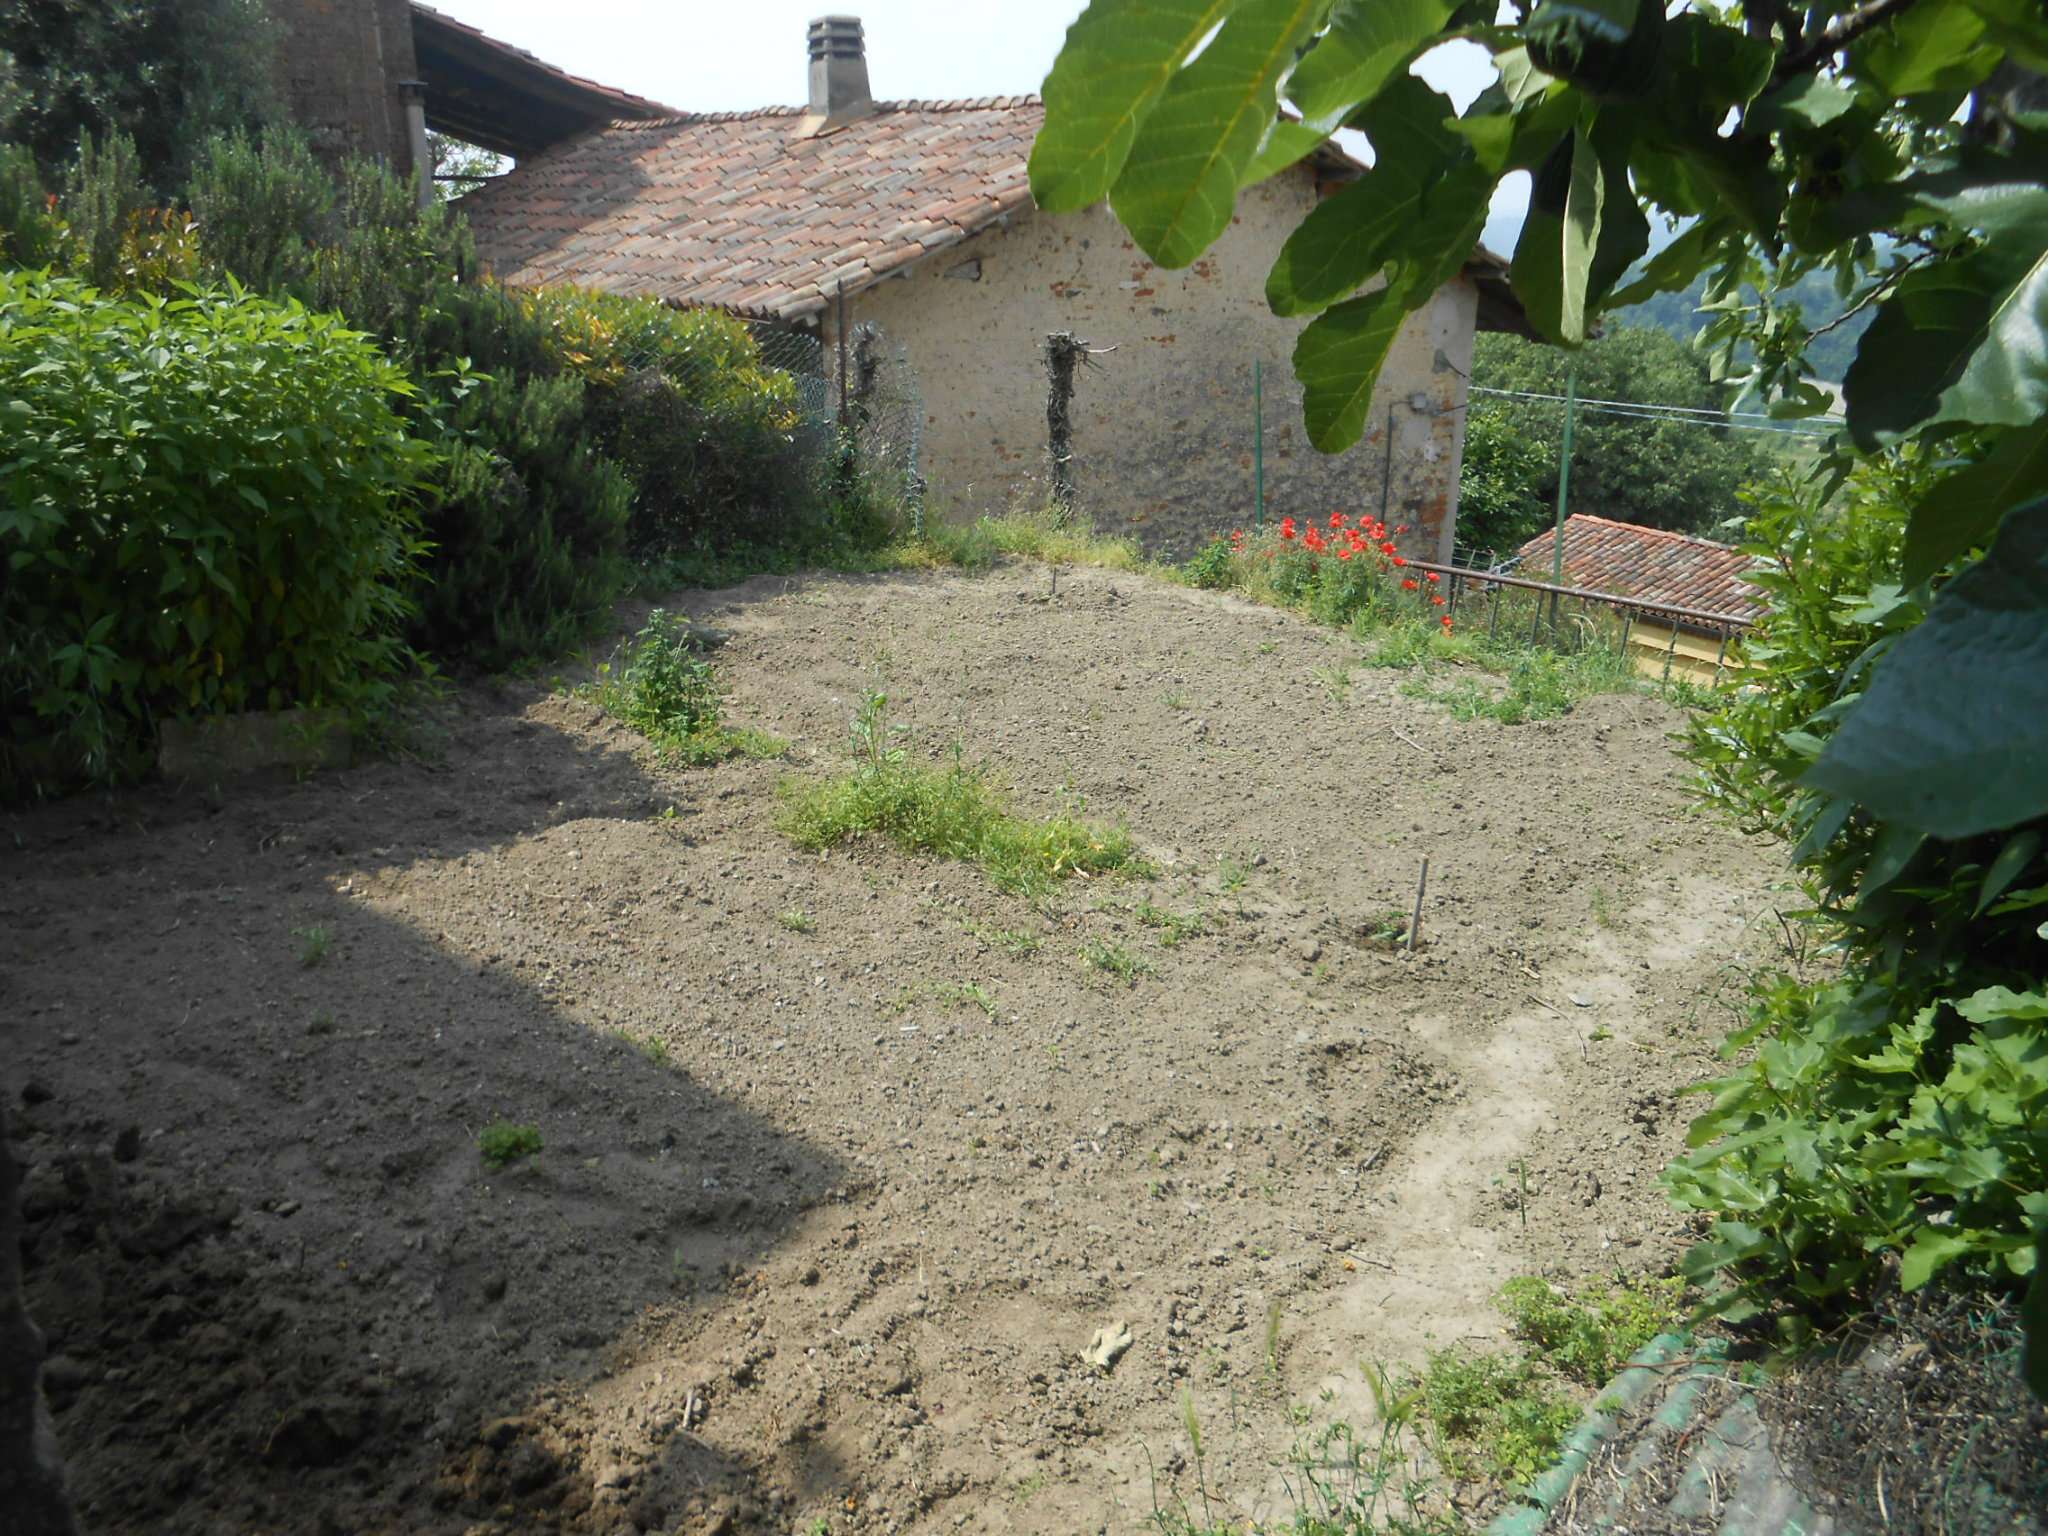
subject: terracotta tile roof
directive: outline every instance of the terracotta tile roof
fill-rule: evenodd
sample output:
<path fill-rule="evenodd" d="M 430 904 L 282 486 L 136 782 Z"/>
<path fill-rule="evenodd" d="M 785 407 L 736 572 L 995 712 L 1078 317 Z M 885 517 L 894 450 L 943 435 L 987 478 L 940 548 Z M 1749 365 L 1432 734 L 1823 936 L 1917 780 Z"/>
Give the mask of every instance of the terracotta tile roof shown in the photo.
<path fill-rule="evenodd" d="M 794 135 L 804 113 L 794 108 L 619 122 L 527 161 L 462 201 L 484 258 L 499 279 L 518 285 L 564 282 L 789 320 L 821 311 L 841 281 L 851 293 L 1032 203 L 1025 165 L 1044 110 L 1035 96 L 879 103 L 873 112 L 813 138 Z"/>
<path fill-rule="evenodd" d="M 788 321 L 822 312 L 842 282 L 850 294 L 1031 204 L 1027 159 L 1045 113 L 1041 99 L 1028 96 L 887 102 L 829 132 L 800 138 L 805 109 L 781 108 L 617 122 L 535 156 L 461 200 L 486 263 L 500 280 L 517 285 L 568 283 Z M 1318 170 L 1341 178 L 1365 169 L 1330 142 L 1312 157 Z M 1499 280 L 1480 251 L 1471 272 L 1482 285 Z"/>
<path fill-rule="evenodd" d="M 1642 600 L 1644 608 L 1680 607 L 1753 620 L 1764 612 L 1762 597 L 1743 578 L 1754 565 L 1753 557 L 1728 546 L 1697 537 L 1634 525 L 1585 514 L 1570 514 L 1564 525 L 1564 583 Z M 1547 580 L 1553 556 L 1554 532 L 1545 532 L 1526 542 L 1519 551 L 1524 574 L 1537 574 Z"/>

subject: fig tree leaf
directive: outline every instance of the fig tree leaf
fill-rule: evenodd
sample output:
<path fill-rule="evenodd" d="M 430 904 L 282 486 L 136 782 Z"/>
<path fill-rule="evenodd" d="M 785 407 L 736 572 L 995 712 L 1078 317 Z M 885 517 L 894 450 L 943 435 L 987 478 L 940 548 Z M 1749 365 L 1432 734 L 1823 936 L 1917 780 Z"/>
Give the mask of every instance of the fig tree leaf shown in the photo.
<path fill-rule="evenodd" d="M 1533 325 L 1554 342 L 1575 346 L 1585 341 L 1588 303 L 1607 181 L 1599 156 L 1582 126 L 1556 148 L 1537 172 L 1529 209 L 1511 266 L 1511 283 Z"/>
<path fill-rule="evenodd" d="M 2048 418 L 2003 435 L 1985 460 L 1939 478 L 1911 511 L 1906 532 L 1902 580 L 1910 587 L 1931 578 L 1952 560 L 1987 543 L 2005 511 L 2048 490 Z"/>
<path fill-rule="evenodd" d="M 1876 667 L 1867 689 L 1802 781 L 1810 788 L 1854 799 L 1883 821 L 1950 840 L 2006 828 L 2048 813 L 2048 496 L 2008 512 L 1984 557 L 1941 588 L 1920 624 L 1896 640 Z"/>
<path fill-rule="evenodd" d="M 1471 199 L 1491 196 L 1492 178 L 1478 173 L 1461 138 L 1446 125 L 1452 111 L 1449 101 L 1414 76 L 1405 76 L 1387 89 L 1358 122 L 1373 145 L 1375 165 L 1355 182 L 1316 206 L 1284 243 L 1265 285 L 1269 304 L 1278 315 L 1310 313 L 1349 296 L 1392 261 L 1417 252 L 1428 259 L 1441 255 L 1439 242 L 1454 239 L 1469 220 Z M 1450 219 L 1431 220 L 1427 209 L 1451 207 Z M 1470 242 L 1458 254 L 1460 266 L 1472 247 Z"/>
<path fill-rule="evenodd" d="M 1311 442 L 1324 452 L 1336 453 L 1356 442 L 1362 434 L 1379 371 L 1407 315 L 1405 295 L 1390 288 L 1383 288 L 1328 308 L 1304 329 L 1293 352 L 1294 370 L 1303 387 L 1304 419 Z"/>
<path fill-rule="evenodd" d="M 1326 30 L 1294 70 L 1287 87 L 1288 96 L 1310 120 L 1372 100 L 1386 84 L 1404 72 L 1421 48 L 1447 24 L 1456 6 L 1443 0 L 1337 0 Z"/>
<path fill-rule="evenodd" d="M 1330 0 L 1237 0 L 1216 36 L 1166 86 L 1140 126 L 1110 193 L 1113 210 L 1140 247 L 1165 268 L 1189 265 L 1229 224 L 1242 174 L 1255 157 L 1276 114 L 1279 81 L 1327 7 Z"/>
<path fill-rule="evenodd" d="M 1231 0 L 1093 0 L 1069 29 L 1063 47 L 1042 87 L 1046 116 L 1029 161 L 1029 179 L 1035 202 L 1048 212 L 1079 211 L 1105 198 L 1137 137 L 1138 126 L 1186 58 L 1230 8 Z"/>
<path fill-rule="evenodd" d="M 1870 450 L 1919 427 L 1952 423 L 2029 426 L 2048 411 L 2048 214 L 2029 221 L 2000 219 L 1998 235 L 1963 256 L 1951 256 L 1907 274 L 1878 309 L 1844 381 L 1849 427 L 1859 446 Z"/>

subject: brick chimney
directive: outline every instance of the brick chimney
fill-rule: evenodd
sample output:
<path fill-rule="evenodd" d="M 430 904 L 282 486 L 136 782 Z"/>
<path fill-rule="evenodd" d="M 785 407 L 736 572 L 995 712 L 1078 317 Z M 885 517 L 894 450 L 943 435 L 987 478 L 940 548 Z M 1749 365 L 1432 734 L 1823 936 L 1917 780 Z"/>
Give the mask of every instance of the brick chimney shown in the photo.
<path fill-rule="evenodd" d="M 866 111 L 872 105 L 861 22 L 855 16 L 828 16 L 811 21 L 808 32 L 809 72 L 809 116 L 824 120 L 822 126 L 832 126 Z"/>

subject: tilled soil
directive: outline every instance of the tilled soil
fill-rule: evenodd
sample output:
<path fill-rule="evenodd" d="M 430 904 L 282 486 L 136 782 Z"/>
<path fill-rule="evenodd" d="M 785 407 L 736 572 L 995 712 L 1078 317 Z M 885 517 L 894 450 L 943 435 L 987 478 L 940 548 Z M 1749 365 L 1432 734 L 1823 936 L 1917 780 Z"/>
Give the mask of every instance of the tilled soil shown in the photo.
<path fill-rule="evenodd" d="M 1204 1479 L 1223 1510 L 1269 1513 L 1292 1399 L 1364 1414 L 1359 1362 L 1412 1363 L 1432 1344 L 1500 1336 L 1490 1294 L 1518 1271 L 1569 1277 L 1665 1264 L 1684 1235 L 1653 1183 L 1684 1129 L 1675 1090 L 1709 1071 L 1737 967 L 1764 944 L 1775 861 L 1689 810 L 1664 705 L 1615 696 L 1547 724 L 1455 723 L 1337 636 L 1268 610 L 1131 577 L 1011 567 L 994 575 L 776 580 L 678 602 L 734 636 L 720 654 L 734 719 L 790 738 L 790 761 L 671 769 L 586 701 L 536 687 L 474 690 L 453 701 L 435 762 L 379 762 L 294 785 L 148 791 L 16 815 L 0 865 L 0 1075 L 21 1101 L 31 1304 L 50 1333 L 58 1424 L 93 1531 L 779 1531 L 1128 1531 L 1191 1480 L 1184 1403 L 1207 1425 Z M 1131 828 L 1156 873 L 1073 882 L 1036 908 L 971 869 L 868 846 L 817 857 L 776 832 L 777 781 L 843 766 L 848 713 L 879 675 L 911 749 L 987 762 L 1035 814 L 1074 802 Z M 476 1134 L 500 1118 L 539 1127 L 543 1154 L 499 1173 L 482 1166 Z M 1417 950 L 1390 943 L 1427 857 L 1430 869 Z M 1099 1329 L 1131 1341 L 1110 1370 L 1081 1359 Z"/>

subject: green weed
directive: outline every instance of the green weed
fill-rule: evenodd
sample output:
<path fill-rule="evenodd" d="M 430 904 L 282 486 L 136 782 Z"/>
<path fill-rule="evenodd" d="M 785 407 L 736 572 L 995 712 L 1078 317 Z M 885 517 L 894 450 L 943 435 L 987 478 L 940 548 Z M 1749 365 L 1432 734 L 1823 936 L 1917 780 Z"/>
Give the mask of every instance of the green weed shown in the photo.
<path fill-rule="evenodd" d="M 495 1171 L 521 1159 L 539 1154 L 543 1149 L 543 1140 L 540 1131 L 535 1126 L 500 1120 L 485 1127 L 478 1138 L 483 1165 Z"/>
<path fill-rule="evenodd" d="M 1196 1505 L 1178 1496 L 1162 1501 L 1155 1490 L 1151 1524 L 1160 1536 L 1467 1536 L 1470 1528 L 1449 1504 L 1440 1487 L 1418 1465 L 1410 1447 L 1417 1432 L 1421 1392 L 1413 1383 L 1397 1383 L 1382 1370 L 1367 1375 L 1377 1408 L 1372 1428 L 1364 1433 L 1343 1421 L 1315 1427 L 1312 1407 L 1293 1403 L 1287 1411 L 1295 1436 L 1278 1470 L 1289 1508 L 1270 1519 L 1238 1520 L 1219 1514 L 1206 1485 L 1201 1431 L 1190 1394 L 1183 1393 L 1182 1418 L 1196 1461 Z"/>
<path fill-rule="evenodd" d="M 786 754 L 788 743 L 755 729 L 728 726 L 723 722 L 719 677 L 711 662 L 694 647 L 690 620 L 656 608 L 620 656 L 599 666 L 596 680 L 581 690 L 609 713 L 647 738 L 663 756 L 691 766 L 703 766 L 736 756 L 770 759 Z"/>
<path fill-rule="evenodd" d="M 815 918 L 805 910 L 793 907 L 780 913 L 777 920 L 781 927 L 789 931 L 802 934 L 815 932 L 817 925 Z"/>
<path fill-rule="evenodd" d="M 1091 968 L 1114 977 L 1128 986 L 1135 985 L 1139 976 L 1152 974 L 1154 969 L 1148 962 L 1119 946 L 1104 940 L 1089 940 L 1078 952 L 1083 962 Z"/>
<path fill-rule="evenodd" d="M 313 968 L 323 963 L 331 950 L 331 935 L 324 926 L 315 925 L 306 928 L 293 930 L 293 936 L 300 941 L 299 963 L 302 968 Z"/>
<path fill-rule="evenodd" d="M 1679 1321 L 1684 1283 L 1681 1278 L 1622 1279 L 1607 1287 L 1591 1286 L 1569 1295 L 1537 1277 L 1519 1277 L 1505 1285 L 1498 1299 L 1516 1335 L 1540 1351 L 1544 1358 L 1564 1374 L 1586 1385 L 1603 1385 L 1635 1352 Z"/>
<path fill-rule="evenodd" d="M 1454 1348 L 1432 1353 L 1419 1380 L 1420 1409 L 1428 1427 L 1430 1447 L 1446 1473 L 1461 1480 L 1489 1477 L 1518 1484 L 1528 1481 L 1552 1461 L 1579 1415 L 1573 1401 L 1547 1378 L 1533 1360 L 1518 1356 L 1475 1353 Z"/>
<path fill-rule="evenodd" d="M 973 1006 L 991 1020 L 997 1018 L 997 1004 L 994 994 L 980 983 L 939 983 L 932 986 L 930 995 L 947 1007 Z"/>
<path fill-rule="evenodd" d="M 1613 899 L 1604 887 L 1596 887 L 1591 894 L 1591 904 L 1592 914 L 1597 925 L 1603 928 L 1611 930 L 1619 926 L 1619 919 L 1613 903 Z"/>
<path fill-rule="evenodd" d="M 1133 912 L 1143 926 L 1159 931 L 1160 944 L 1168 948 L 1177 947 L 1188 939 L 1199 935 L 1205 930 L 1206 921 L 1201 912 L 1176 913 L 1158 906 L 1147 900 L 1139 903 Z"/>
<path fill-rule="evenodd" d="M 825 782 L 784 783 L 781 828 L 800 848 L 825 849 L 868 834 L 886 837 L 903 849 L 973 862 L 986 870 L 1001 889 L 1035 897 L 1071 875 L 1112 872 L 1139 873 L 1146 868 L 1128 834 L 1119 828 L 1103 828 L 1066 813 L 1035 822 L 1011 814 L 1002 794 L 981 769 L 965 764 L 957 748 L 945 767 L 917 763 L 893 743 L 895 734 L 887 720 L 887 695 L 873 689 L 860 707 L 853 725 L 855 768 Z"/>
<path fill-rule="evenodd" d="M 1036 953 L 1041 946 L 1039 938 L 1023 931 L 995 928 L 972 919 L 964 919 L 961 925 L 964 931 L 1014 958 L 1024 958 Z"/>
<path fill-rule="evenodd" d="M 1149 562 L 1133 540 L 1098 535 L 1089 523 L 1057 508 L 1047 507 L 986 516 L 960 524 L 936 518 L 929 520 L 922 538 L 900 542 L 889 552 L 895 564 L 915 568 L 955 567 L 969 571 L 985 571 L 1006 557 L 1037 560 L 1055 566 L 1084 566 L 1127 571 L 1147 570 Z"/>

